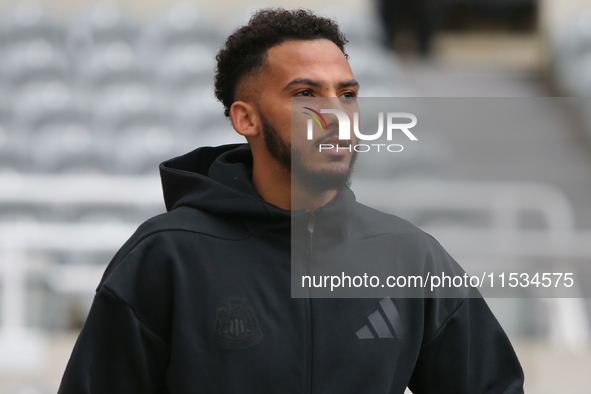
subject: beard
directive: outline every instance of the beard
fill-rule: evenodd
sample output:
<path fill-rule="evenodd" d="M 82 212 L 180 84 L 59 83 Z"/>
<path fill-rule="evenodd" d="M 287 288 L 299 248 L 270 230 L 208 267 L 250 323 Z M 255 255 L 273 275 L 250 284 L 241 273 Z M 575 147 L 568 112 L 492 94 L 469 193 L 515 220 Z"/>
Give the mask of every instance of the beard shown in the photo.
<path fill-rule="evenodd" d="M 264 115 L 260 113 L 263 129 L 262 128 L 265 145 L 271 156 L 279 162 L 282 167 L 291 173 L 292 177 L 296 178 L 306 187 L 311 190 L 318 192 L 323 192 L 331 190 L 338 190 L 350 186 L 355 163 L 359 152 L 353 151 L 349 165 L 346 171 L 332 170 L 314 170 L 306 167 L 300 151 L 296 148 L 291 146 L 291 142 L 285 142 L 280 136 L 278 132 L 268 121 Z"/>

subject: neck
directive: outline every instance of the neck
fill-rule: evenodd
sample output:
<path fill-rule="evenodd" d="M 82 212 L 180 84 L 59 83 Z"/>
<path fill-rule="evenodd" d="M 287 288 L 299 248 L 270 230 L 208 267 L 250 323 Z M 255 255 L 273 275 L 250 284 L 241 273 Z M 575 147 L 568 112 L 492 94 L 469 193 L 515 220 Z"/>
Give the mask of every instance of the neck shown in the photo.
<path fill-rule="evenodd" d="M 325 205 L 333 199 L 337 193 L 336 189 L 321 192 L 309 189 L 305 186 L 286 169 L 279 165 L 272 165 L 261 163 L 255 159 L 253 163 L 253 170 L 252 181 L 255 188 L 264 200 L 280 208 L 287 210 L 306 210 L 313 211 Z"/>
<path fill-rule="evenodd" d="M 320 192 L 311 190 L 303 185 L 297 178 L 293 177 L 291 179 L 291 210 L 304 210 L 313 211 L 329 203 L 337 194 L 337 190 L 335 189 Z"/>

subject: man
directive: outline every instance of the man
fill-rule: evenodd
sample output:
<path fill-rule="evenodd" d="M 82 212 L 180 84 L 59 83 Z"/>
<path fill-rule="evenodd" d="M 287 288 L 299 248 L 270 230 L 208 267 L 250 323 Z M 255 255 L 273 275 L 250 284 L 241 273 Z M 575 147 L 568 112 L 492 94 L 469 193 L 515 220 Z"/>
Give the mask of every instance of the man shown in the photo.
<path fill-rule="evenodd" d="M 291 98 L 298 97 L 340 98 L 344 101 L 356 97 L 359 89 L 343 51 L 346 41 L 335 23 L 306 11 L 286 11 L 281 9 L 259 11 L 248 24 L 231 35 L 217 57 L 216 93 L 237 132 L 247 138 L 249 144 L 202 148 L 164 163 L 160 166 L 167 212 L 144 223 L 113 259 L 100 284 L 90 312 L 63 378 L 59 393 L 128 393 L 403 393 L 407 386 L 415 393 L 522 393 L 523 375 L 510 343 L 482 299 L 333 299 L 291 298 L 291 261 L 313 261 L 334 242 L 338 248 L 363 253 L 367 247 L 365 235 L 382 230 L 382 236 L 370 239 L 378 247 L 399 243 L 401 252 L 413 257 L 418 265 L 447 265 L 452 261 L 436 242 L 407 222 L 391 216 L 383 230 L 369 228 L 359 215 L 370 210 L 357 203 L 347 185 L 354 154 L 333 151 L 316 154 L 319 142 L 335 142 L 334 128 L 312 141 L 291 135 Z M 378 309 L 382 311 L 390 322 L 367 324 Z M 305 245 L 292 245 L 292 234 L 310 234 Z M 328 242 L 313 243 L 317 233 L 331 234 Z"/>

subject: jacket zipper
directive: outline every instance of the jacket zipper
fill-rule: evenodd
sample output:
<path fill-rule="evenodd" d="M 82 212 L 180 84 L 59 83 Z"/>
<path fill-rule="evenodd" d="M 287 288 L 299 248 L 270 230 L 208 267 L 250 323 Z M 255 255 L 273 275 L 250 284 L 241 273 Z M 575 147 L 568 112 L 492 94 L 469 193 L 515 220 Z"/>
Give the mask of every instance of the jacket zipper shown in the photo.
<path fill-rule="evenodd" d="M 311 394 L 312 390 L 312 332 L 311 309 L 311 300 L 309 292 L 308 297 L 304 300 L 305 318 L 305 330 L 306 364 L 304 394 Z M 309 212 L 309 218 L 307 227 L 308 237 L 308 243 L 306 251 L 306 257 L 304 263 L 305 276 L 308 274 L 309 259 L 312 252 L 315 221 L 315 217 L 316 211 L 313 212 Z"/>

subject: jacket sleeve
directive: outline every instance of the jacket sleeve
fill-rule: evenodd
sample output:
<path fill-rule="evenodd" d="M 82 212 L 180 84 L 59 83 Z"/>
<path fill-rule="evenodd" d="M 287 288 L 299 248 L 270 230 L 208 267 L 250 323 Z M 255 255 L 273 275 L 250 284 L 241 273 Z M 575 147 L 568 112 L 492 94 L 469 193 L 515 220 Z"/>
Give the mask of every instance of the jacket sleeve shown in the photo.
<path fill-rule="evenodd" d="M 483 298 L 466 298 L 455 310 L 435 334 L 422 345 L 416 366 L 408 386 L 414 394 L 441 393 L 470 394 L 523 393 L 524 374 L 516 355 L 505 333 L 485 302 Z M 436 302 L 445 302 L 445 299 L 440 299 Z"/>
<path fill-rule="evenodd" d="M 164 376 L 169 356 L 169 345 L 140 321 L 130 306 L 124 302 L 107 287 L 103 286 L 96 295 L 86 322 L 76 344 L 62 380 L 58 394 L 162 394 L 166 392 L 164 388 Z"/>
<path fill-rule="evenodd" d="M 165 394 L 165 376 L 170 357 L 170 327 L 172 316 L 173 283 L 172 276 L 174 262 L 170 255 L 176 253 L 172 240 L 174 236 L 164 231 L 147 231 L 140 228 L 113 258 L 98 288 L 86 321 L 75 346 L 61 382 L 59 394 Z"/>

